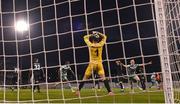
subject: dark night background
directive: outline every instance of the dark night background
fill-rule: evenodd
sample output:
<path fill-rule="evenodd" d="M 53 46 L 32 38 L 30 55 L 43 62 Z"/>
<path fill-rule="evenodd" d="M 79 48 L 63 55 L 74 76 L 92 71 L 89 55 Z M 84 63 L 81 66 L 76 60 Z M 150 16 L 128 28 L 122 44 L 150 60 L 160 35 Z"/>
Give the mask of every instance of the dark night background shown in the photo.
<path fill-rule="evenodd" d="M 87 47 L 83 40 L 83 36 L 94 31 L 98 31 L 107 34 L 107 43 L 104 48 L 103 53 L 104 66 L 107 76 L 111 75 L 114 76 L 116 72 L 115 67 L 116 66 L 114 60 L 121 59 L 125 63 L 129 63 L 129 58 L 135 58 L 136 62 L 139 63 L 152 61 L 153 64 L 145 67 L 147 73 L 156 71 L 160 71 L 160 63 L 157 42 L 157 35 L 155 25 L 155 17 L 153 12 L 154 8 L 153 0 L 83 0 L 76 1 L 60 0 L 50 0 L 37 0 L 1 0 L 1 5 L 0 20 L 0 60 L 2 64 L 1 70 L 6 66 L 5 70 L 13 70 L 13 67 L 17 66 L 17 54 L 20 59 L 19 61 L 21 70 L 24 70 L 23 79 L 27 80 L 27 73 L 25 70 L 32 67 L 31 62 L 32 58 L 37 57 L 39 58 L 42 67 L 47 70 L 49 81 L 58 81 L 57 73 L 58 65 L 63 65 L 66 60 L 69 60 L 72 65 L 73 70 L 78 73 L 77 77 L 81 80 L 87 65 L 88 59 L 89 59 Z M 30 25 L 30 30 L 22 33 L 14 31 L 14 21 L 21 19 L 29 21 Z M 15 1 L 15 6 L 13 5 L 13 1 Z M 19 52 L 19 55 L 16 53 Z"/>

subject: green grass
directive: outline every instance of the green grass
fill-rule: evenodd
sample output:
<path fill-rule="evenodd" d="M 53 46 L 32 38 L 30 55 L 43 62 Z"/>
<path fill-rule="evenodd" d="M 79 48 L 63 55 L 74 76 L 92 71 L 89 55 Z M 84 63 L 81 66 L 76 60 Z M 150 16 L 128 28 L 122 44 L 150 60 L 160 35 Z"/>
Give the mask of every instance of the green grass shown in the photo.
<path fill-rule="evenodd" d="M 116 95 L 114 96 L 108 96 L 106 90 L 104 89 L 100 90 L 102 91 L 97 91 L 97 96 L 99 97 L 95 97 L 95 90 L 89 89 L 82 89 L 81 94 L 81 100 L 73 93 L 68 89 L 64 89 L 63 91 L 58 89 L 49 89 L 49 92 L 46 92 L 46 89 L 41 89 L 41 92 L 39 93 L 34 93 L 34 100 L 35 102 L 46 103 L 48 102 L 47 100 L 49 96 L 49 102 L 51 103 L 81 103 L 104 103 L 145 103 L 164 103 L 164 96 L 162 91 L 154 92 L 143 92 L 137 89 L 136 88 L 135 93 L 130 93 L 130 91 L 131 90 L 127 89 L 123 93 L 119 91 L 119 89 L 115 88 L 117 89 L 113 89 L 113 90 Z M 19 100 L 22 101 L 28 102 L 32 102 L 32 93 L 30 89 L 20 89 L 19 95 Z M 16 91 L 12 92 L 11 90 L 7 89 L 6 88 L 5 97 L 6 101 L 18 102 L 17 101 L 17 96 L 18 92 Z M 4 98 L 4 93 L 1 89 L 0 94 L 0 103 L 2 103 Z M 66 100 L 61 100 L 64 98 Z"/>

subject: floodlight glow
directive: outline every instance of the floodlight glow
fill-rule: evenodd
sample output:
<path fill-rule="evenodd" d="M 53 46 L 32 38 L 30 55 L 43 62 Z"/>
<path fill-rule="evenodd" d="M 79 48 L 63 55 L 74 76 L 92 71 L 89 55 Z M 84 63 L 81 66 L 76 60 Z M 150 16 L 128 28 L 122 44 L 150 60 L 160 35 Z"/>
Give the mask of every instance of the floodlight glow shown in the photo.
<path fill-rule="evenodd" d="M 29 29 L 29 25 L 27 24 L 28 23 L 23 20 L 19 20 L 21 21 L 17 21 L 15 25 L 15 30 L 17 31 L 24 32 L 22 31 L 27 31 Z"/>

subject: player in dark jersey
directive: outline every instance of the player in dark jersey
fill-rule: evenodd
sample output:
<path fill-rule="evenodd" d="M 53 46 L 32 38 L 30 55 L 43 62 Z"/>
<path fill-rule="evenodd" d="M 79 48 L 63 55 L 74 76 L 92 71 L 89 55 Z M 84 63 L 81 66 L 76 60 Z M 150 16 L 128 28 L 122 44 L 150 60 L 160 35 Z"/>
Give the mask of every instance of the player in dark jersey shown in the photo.
<path fill-rule="evenodd" d="M 14 86 L 12 86 L 11 88 L 13 92 L 15 88 L 17 88 L 17 86 L 16 86 L 15 85 L 22 84 L 20 82 L 21 72 L 19 68 L 15 67 L 13 72 L 12 75 L 12 83 Z"/>
<path fill-rule="evenodd" d="M 32 71 L 31 72 L 31 81 L 33 89 L 33 91 L 34 93 L 37 87 L 37 91 L 40 92 L 40 88 L 39 83 L 42 76 L 41 75 L 41 70 L 42 72 L 41 68 L 38 58 L 34 58 L 33 67 Z M 44 73 L 43 74 L 44 76 Z"/>
<path fill-rule="evenodd" d="M 128 74 L 131 86 L 132 93 L 133 91 L 134 93 L 133 86 L 133 80 L 136 80 L 137 84 L 137 86 L 141 91 L 142 89 L 143 88 L 139 87 L 140 79 L 136 73 L 136 71 L 138 67 L 142 67 L 146 65 L 152 64 L 152 62 L 150 62 L 142 64 L 136 64 L 134 59 L 132 59 L 131 58 L 130 63 L 129 65 L 124 65 L 122 62 L 121 65 L 126 68 L 127 68 L 127 74 Z"/>
<path fill-rule="evenodd" d="M 121 90 L 121 92 L 124 92 L 124 88 L 123 81 L 124 80 L 123 77 L 124 73 L 123 75 L 123 70 L 121 66 L 120 61 L 116 61 L 116 66 L 117 64 L 116 71 L 116 75 L 118 78 L 117 77 L 118 86 L 120 86 Z"/>
<path fill-rule="evenodd" d="M 146 77 L 143 73 L 143 68 L 142 67 L 138 67 L 136 71 L 136 73 L 137 73 L 140 80 L 141 85 L 143 90 L 146 90 L 146 82 L 145 84 L 146 80 Z"/>

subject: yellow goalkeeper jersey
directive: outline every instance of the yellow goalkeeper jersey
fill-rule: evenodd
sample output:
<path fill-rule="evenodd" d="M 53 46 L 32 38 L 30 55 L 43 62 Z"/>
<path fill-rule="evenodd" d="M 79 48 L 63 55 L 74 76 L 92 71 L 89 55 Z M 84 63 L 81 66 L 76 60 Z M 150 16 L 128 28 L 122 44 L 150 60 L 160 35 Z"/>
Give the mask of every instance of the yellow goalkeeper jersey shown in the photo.
<path fill-rule="evenodd" d="M 89 39 L 89 37 L 92 35 L 85 35 L 84 38 L 85 43 L 86 43 L 89 48 L 89 58 L 90 62 L 98 62 L 102 61 L 102 53 L 103 47 L 106 41 L 106 37 L 107 38 L 105 35 L 101 35 L 103 36 L 102 40 L 98 43 L 92 43 Z"/>

